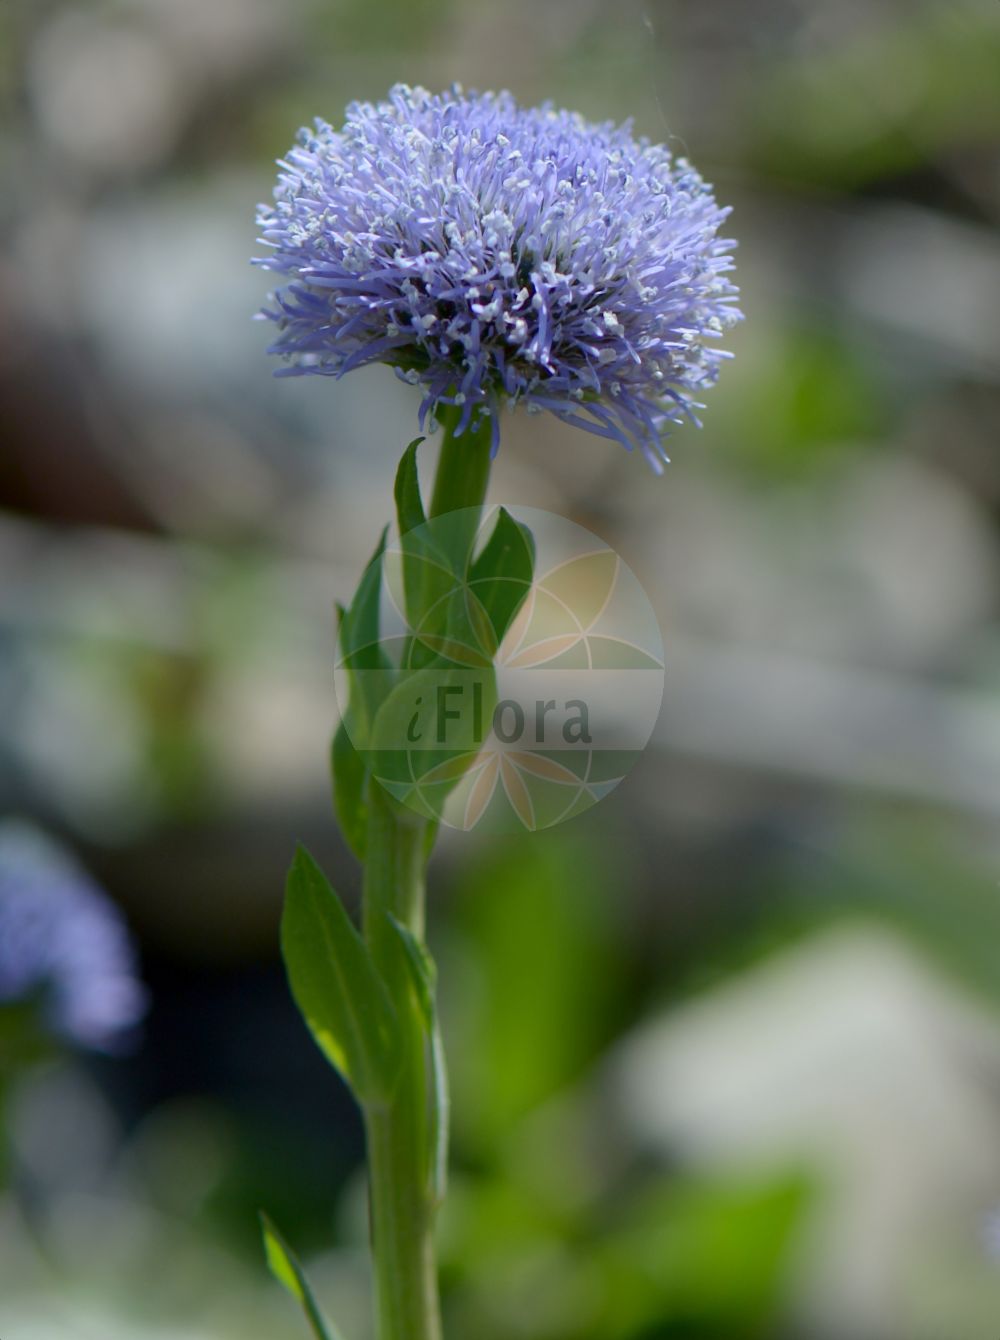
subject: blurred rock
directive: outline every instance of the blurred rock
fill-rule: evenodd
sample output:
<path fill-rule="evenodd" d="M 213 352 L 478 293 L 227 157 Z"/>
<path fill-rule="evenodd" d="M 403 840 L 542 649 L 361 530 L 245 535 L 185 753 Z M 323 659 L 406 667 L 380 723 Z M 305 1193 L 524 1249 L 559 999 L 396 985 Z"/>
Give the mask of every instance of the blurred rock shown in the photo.
<path fill-rule="evenodd" d="M 1000 1196 L 1000 1148 L 994 1136 L 1000 1121 L 1000 1025 L 935 975 L 922 961 L 881 929 L 860 925 L 824 933 L 775 957 L 640 1030 L 621 1050 L 608 1074 L 623 1122 L 642 1146 L 696 1166 L 718 1169 L 795 1166 L 811 1169 L 818 1180 L 818 1206 L 800 1260 L 795 1302 L 800 1328 L 815 1337 L 905 1340 L 931 1334 L 912 1312 L 914 1273 L 956 1257 L 981 1267 L 977 1288 L 946 1329 L 950 1338 L 979 1336 L 987 1301 L 1000 1302 L 1000 1281 L 989 1275 L 977 1232 L 983 1214 Z"/>
<path fill-rule="evenodd" d="M 169 55 L 153 35 L 136 25 L 115 23 L 79 8 L 60 12 L 39 32 L 29 58 L 29 84 L 37 120 L 53 145 L 82 168 L 116 172 L 131 172 L 160 161 L 174 144 L 183 122 L 184 106 L 181 81 Z"/>

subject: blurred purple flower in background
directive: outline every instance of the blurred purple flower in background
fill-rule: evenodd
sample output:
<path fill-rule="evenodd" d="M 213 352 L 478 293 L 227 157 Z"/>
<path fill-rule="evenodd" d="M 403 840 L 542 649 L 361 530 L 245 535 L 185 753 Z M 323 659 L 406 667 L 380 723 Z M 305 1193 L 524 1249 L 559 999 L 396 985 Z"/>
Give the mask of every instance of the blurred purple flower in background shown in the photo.
<path fill-rule="evenodd" d="M 291 278 L 264 315 L 277 323 L 279 334 L 270 350 L 290 359 L 285 375 L 312 373 L 338 376 L 376 360 L 391 364 L 404 379 L 424 388 L 421 418 L 443 405 L 463 406 L 457 432 L 482 415 L 492 416 L 494 449 L 499 441 L 498 408 L 519 401 L 631 448 L 637 443 L 657 470 L 665 458 L 660 440 L 668 423 L 693 416 L 697 394 L 715 381 L 724 352 L 713 344 L 740 316 L 730 272 L 734 243 L 717 235 L 729 211 L 718 206 L 710 188 L 686 160 L 633 135 L 630 125 L 595 124 L 549 105 L 523 110 L 509 94 L 435 94 L 398 84 L 384 103 L 352 103 L 342 132 L 321 121 L 304 130 L 282 166 L 273 206 L 261 205 L 258 221 L 274 254 L 256 263 Z"/>
<path fill-rule="evenodd" d="M 40 994 L 45 1023 L 59 1037 L 83 1047 L 110 1052 L 121 1050 L 146 1011 L 147 993 L 137 974 L 135 953 L 121 914 L 64 849 L 31 825 L 14 819 L 0 823 L 0 1006 Z"/>

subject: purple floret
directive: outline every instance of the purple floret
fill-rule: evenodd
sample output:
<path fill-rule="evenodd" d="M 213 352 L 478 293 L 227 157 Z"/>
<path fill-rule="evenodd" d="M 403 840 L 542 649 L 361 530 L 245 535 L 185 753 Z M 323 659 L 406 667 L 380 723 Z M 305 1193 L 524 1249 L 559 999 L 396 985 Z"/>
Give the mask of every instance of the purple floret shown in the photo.
<path fill-rule="evenodd" d="M 137 972 L 134 950 L 120 912 L 62 848 L 31 825 L 10 819 L 0 824 L 0 1005 L 39 995 L 47 1024 L 55 1035 L 83 1047 L 106 1051 L 118 1051 L 145 1013 L 147 996 Z"/>
<path fill-rule="evenodd" d="M 642 451 L 660 470 L 667 424 L 694 417 L 698 394 L 715 381 L 724 352 L 715 341 L 740 318 L 730 274 L 735 243 L 717 235 L 729 211 L 718 206 L 711 189 L 686 160 L 632 134 L 631 125 L 595 124 L 549 105 L 520 109 L 510 94 L 440 94 L 397 85 L 384 103 L 352 103 L 341 132 L 321 121 L 301 132 L 279 175 L 273 206 L 260 206 L 262 239 L 274 252 L 257 263 L 288 278 L 264 313 L 279 330 L 269 350 L 289 360 L 284 375 L 339 375 L 372 362 L 385 362 L 424 391 L 420 422 L 444 405 L 462 406 L 458 431 L 491 415 L 496 448 L 501 404 L 524 404 Z"/>

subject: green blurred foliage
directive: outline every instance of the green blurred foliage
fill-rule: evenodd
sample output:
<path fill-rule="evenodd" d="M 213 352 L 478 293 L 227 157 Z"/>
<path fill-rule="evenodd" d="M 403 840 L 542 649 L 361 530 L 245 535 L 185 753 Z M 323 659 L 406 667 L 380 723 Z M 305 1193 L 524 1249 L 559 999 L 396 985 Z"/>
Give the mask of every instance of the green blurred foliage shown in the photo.
<path fill-rule="evenodd" d="M 809 1202 L 809 1185 L 801 1176 L 778 1174 L 768 1181 L 701 1179 L 634 1163 L 602 1113 L 599 1062 L 625 1023 L 624 930 L 630 913 L 627 870 L 609 868 L 607 841 L 594 840 L 579 823 L 482 853 L 462 874 L 463 897 L 452 921 L 464 951 L 464 965 L 454 943 L 444 957 L 443 983 L 455 993 L 445 1003 L 455 1100 L 454 1155 L 456 1165 L 442 1231 L 447 1310 L 454 1333 L 504 1340 L 521 1335 L 539 1340 L 649 1340 L 688 1337 L 745 1340 L 768 1333 L 781 1292 L 794 1233 Z"/>
<path fill-rule="evenodd" d="M 752 134 L 749 156 L 755 169 L 768 176 L 828 191 L 851 191 L 914 169 L 951 146 L 991 145 L 1000 131 L 1000 30 L 985 6 L 922 4 L 895 23 L 875 27 L 838 45 L 825 45 L 777 63 L 755 89 L 756 114 L 749 122 Z"/>
<path fill-rule="evenodd" d="M 469 947 L 450 984 L 445 948 L 441 978 L 446 1040 L 455 1056 L 452 1071 L 456 1132 L 461 1148 L 486 1151 L 496 1148 L 516 1121 L 576 1080 L 614 1031 L 622 987 L 622 901 L 612 890 L 628 888 L 628 869 L 609 859 L 606 846 L 586 842 L 579 820 L 549 832 L 505 840 L 503 845 L 483 851 L 462 874 L 463 893 L 453 909 L 452 934 Z"/>
<path fill-rule="evenodd" d="M 793 1176 L 757 1184 L 745 1184 L 738 1180 L 709 1182 L 679 1176 L 662 1182 L 639 1197 L 616 1234 L 597 1248 L 596 1257 L 608 1275 L 607 1303 L 603 1326 L 593 1334 L 630 1340 L 693 1340 L 697 1337 L 745 1340 L 768 1333 L 772 1326 L 793 1239 L 809 1200 L 809 1181 Z"/>
<path fill-rule="evenodd" d="M 336 59 L 337 52 L 346 56 L 364 53 L 413 57 L 418 53 L 439 44 L 451 21 L 456 7 L 455 0 L 384 0 L 375 6 L 368 0 L 335 0 L 335 3 L 312 3 L 311 34 L 322 51 L 326 43 Z"/>
<path fill-rule="evenodd" d="M 723 402 L 705 426 L 714 451 L 718 450 L 738 472 L 767 481 L 785 478 L 808 478 L 841 459 L 862 455 L 883 438 L 892 421 L 890 389 L 876 359 L 850 331 L 839 331 L 834 322 L 790 319 L 780 327 L 763 328 L 729 373 L 739 384 L 739 395 Z"/>

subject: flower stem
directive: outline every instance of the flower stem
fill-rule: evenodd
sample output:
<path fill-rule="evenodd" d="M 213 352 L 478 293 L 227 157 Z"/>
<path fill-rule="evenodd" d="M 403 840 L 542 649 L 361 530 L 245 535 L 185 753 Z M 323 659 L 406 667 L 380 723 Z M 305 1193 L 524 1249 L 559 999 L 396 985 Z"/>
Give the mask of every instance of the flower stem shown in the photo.
<path fill-rule="evenodd" d="M 412 1000 L 407 979 L 399 980 L 399 939 L 393 919 L 423 943 L 425 912 L 425 871 L 429 846 L 427 821 L 402 811 L 374 779 L 369 782 L 367 855 L 364 884 L 364 933 L 373 959 L 396 1001 L 403 1030 L 403 1058 L 398 1086 L 388 1104 L 365 1110 L 379 1340 L 442 1340 L 433 1239 L 436 1199 L 431 1172 L 431 1133 L 443 1116 L 434 1110 L 437 1099 L 426 1032 Z M 443 414 L 444 437 L 429 511 L 432 518 L 461 509 L 475 509 L 469 520 L 475 522 L 485 499 L 491 461 L 489 420 L 455 437 L 460 410 L 449 407 Z M 470 525 L 468 540 L 471 549 L 477 526 Z"/>
<path fill-rule="evenodd" d="M 480 508 L 485 498 L 491 464 L 491 424 L 488 418 L 481 420 L 479 426 L 474 428 L 471 423 L 460 437 L 454 436 L 461 414 L 461 407 L 448 406 L 439 412 L 443 428 L 443 439 L 429 512 L 431 518 L 464 508 Z"/>
<path fill-rule="evenodd" d="M 366 1110 L 372 1228 L 380 1340 L 440 1340 L 441 1332 L 433 1242 L 434 1202 L 428 1174 L 428 1125 L 434 1093 L 423 1036 L 417 1018 L 401 999 L 406 993 L 404 984 L 400 999 L 404 1039 L 402 1069 L 396 1091 L 388 1104 Z M 374 960 L 388 983 L 397 981 L 399 946 L 390 916 L 422 940 L 424 912 L 424 869 L 426 861 L 426 824 L 412 816 L 402 817 L 378 783 L 372 782 L 369 803 L 368 853 L 364 894 L 364 929 Z"/>

